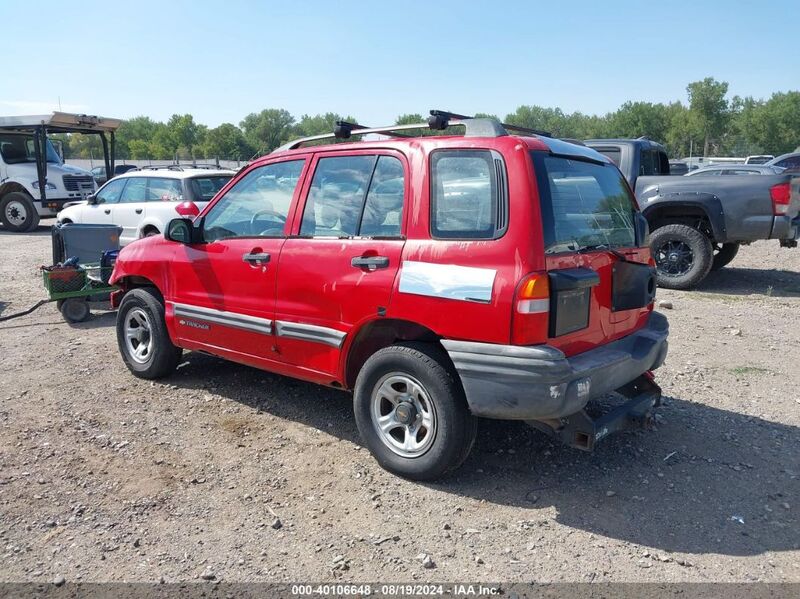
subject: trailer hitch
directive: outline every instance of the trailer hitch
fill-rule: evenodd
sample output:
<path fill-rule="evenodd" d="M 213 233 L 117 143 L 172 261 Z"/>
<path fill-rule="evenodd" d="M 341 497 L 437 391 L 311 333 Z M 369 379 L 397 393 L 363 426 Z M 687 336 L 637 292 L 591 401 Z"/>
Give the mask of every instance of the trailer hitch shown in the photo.
<path fill-rule="evenodd" d="M 615 391 L 628 400 L 598 417 L 593 417 L 585 409 L 566 417 L 555 419 L 528 422 L 532 427 L 560 440 L 567 445 L 585 451 L 592 451 L 599 441 L 612 433 L 627 430 L 637 430 L 653 428 L 654 420 L 654 409 L 661 404 L 661 390 L 649 374 L 643 374 L 633 381 Z"/>

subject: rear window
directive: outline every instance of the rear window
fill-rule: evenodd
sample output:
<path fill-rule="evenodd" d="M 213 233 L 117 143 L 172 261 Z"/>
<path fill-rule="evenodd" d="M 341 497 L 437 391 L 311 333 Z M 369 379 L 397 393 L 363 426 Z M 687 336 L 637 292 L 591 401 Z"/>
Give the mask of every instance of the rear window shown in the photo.
<path fill-rule="evenodd" d="M 621 163 L 621 156 L 622 152 L 620 147 L 592 147 L 597 151 L 610 159 L 619 167 Z"/>
<path fill-rule="evenodd" d="M 533 152 L 541 205 L 546 253 L 575 251 L 598 245 L 613 247 L 634 247 L 636 243 L 634 226 L 635 202 L 619 170 L 612 166 L 550 155 L 540 152 Z"/>
<path fill-rule="evenodd" d="M 203 202 L 210 201 L 216 194 L 232 177 L 223 175 L 221 176 L 196 177 L 189 180 L 190 191 L 194 201 Z"/>

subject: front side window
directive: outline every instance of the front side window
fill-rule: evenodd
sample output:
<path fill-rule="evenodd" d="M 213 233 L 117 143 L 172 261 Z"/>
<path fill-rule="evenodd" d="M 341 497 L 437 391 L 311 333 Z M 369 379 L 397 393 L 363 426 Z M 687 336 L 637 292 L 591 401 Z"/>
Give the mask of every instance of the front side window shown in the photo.
<path fill-rule="evenodd" d="M 621 173 L 614 166 L 550 155 L 542 152 L 532 152 L 537 178 L 544 232 L 545 253 L 577 251 L 599 245 L 610 247 L 632 247 L 636 246 L 634 224 L 635 202 Z"/>
<path fill-rule="evenodd" d="M 504 168 L 501 161 L 488 150 L 449 150 L 434 152 L 431 156 L 431 231 L 434 238 L 469 239 L 493 239 L 503 227 L 503 215 L 505 208 L 505 182 L 498 179 L 504 177 Z"/>
<path fill-rule="evenodd" d="M 135 177 L 127 179 L 128 182 L 123 191 L 119 199 L 119 203 L 135 203 L 144 202 L 146 197 L 147 179 L 146 177 Z"/>
<path fill-rule="evenodd" d="M 7 164 L 13 164 L 36 161 L 35 145 L 34 138 L 29 135 L 8 134 L 6 135 L 0 135 L 0 155 Z M 47 163 L 61 164 L 61 160 L 49 139 L 48 138 L 44 149 Z"/>
<path fill-rule="evenodd" d="M 163 178 L 150 178 L 147 193 L 147 202 L 170 201 L 183 201 L 182 183 L 179 179 Z"/>
<path fill-rule="evenodd" d="M 402 163 L 393 156 L 360 155 L 321 158 L 315 170 L 305 207 L 300 232 L 301 236 L 342 237 L 366 236 L 371 237 L 399 237 L 404 195 L 404 177 Z"/>
<path fill-rule="evenodd" d="M 284 235 L 284 230 L 295 191 L 299 182 L 305 159 L 270 164 L 252 169 L 247 173 L 214 204 L 205 218 L 203 228 L 205 241 L 210 241 L 238 237 L 280 237 Z"/>
<path fill-rule="evenodd" d="M 125 185 L 128 180 L 126 179 L 115 179 L 106 184 L 102 189 L 97 192 L 96 197 L 97 204 L 113 204 L 118 202 L 121 194 Z"/>

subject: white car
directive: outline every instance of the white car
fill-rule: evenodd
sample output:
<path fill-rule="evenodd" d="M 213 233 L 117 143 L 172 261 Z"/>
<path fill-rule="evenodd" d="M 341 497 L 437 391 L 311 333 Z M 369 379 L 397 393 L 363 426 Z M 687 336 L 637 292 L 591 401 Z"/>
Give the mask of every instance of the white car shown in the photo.
<path fill-rule="evenodd" d="M 58 223 L 115 224 L 123 227 L 120 242 L 123 246 L 139 238 L 163 233 L 170 220 L 183 216 L 175 210 L 182 202 L 191 201 L 201 210 L 234 175 L 234 171 L 180 167 L 150 168 L 125 173 L 110 180 L 85 201 L 67 207 L 57 214 Z"/>

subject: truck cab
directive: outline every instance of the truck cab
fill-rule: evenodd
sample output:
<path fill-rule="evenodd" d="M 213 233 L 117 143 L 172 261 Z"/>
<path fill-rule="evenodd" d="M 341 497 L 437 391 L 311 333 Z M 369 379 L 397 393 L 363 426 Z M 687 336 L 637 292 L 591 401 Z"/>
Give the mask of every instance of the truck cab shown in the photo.
<path fill-rule="evenodd" d="M 102 134 L 107 161 L 113 164 L 113 132 L 122 121 L 64 113 L 53 113 L 52 115 L 0 117 L 0 219 L 7 230 L 14 232 L 28 232 L 38 227 L 40 218 L 56 216 L 66 203 L 80 201 L 96 192 L 96 184 L 90 172 L 65 163 L 51 140 L 47 137 L 48 133 L 96 133 Z M 111 132 L 112 141 L 110 147 L 105 137 L 106 132 Z"/>

